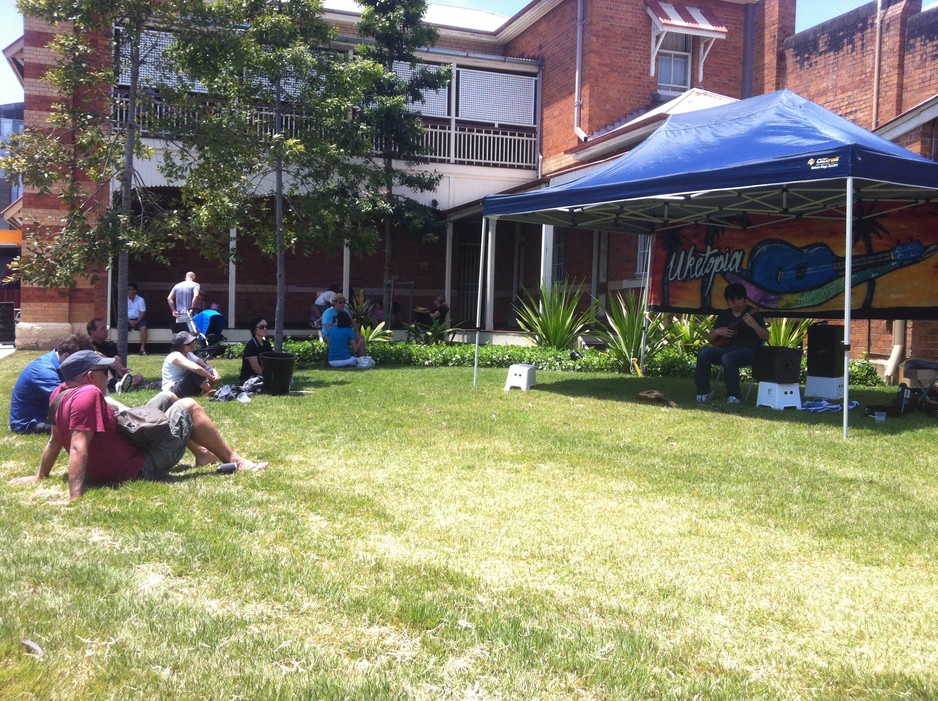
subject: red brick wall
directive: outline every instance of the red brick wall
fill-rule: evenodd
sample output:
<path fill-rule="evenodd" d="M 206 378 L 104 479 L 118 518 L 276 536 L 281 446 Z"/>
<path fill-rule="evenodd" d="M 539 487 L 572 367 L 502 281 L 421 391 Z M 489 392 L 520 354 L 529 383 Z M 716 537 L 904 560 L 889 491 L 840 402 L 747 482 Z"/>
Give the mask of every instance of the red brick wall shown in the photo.
<path fill-rule="evenodd" d="M 91 281 L 93 271 L 89 271 L 88 279 L 78 281 L 78 286 L 71 290 L 49 290 L 24 284 L 21 289 L 22 321 L 28 325 L 59 324 L 68 323 L 76 330 L 83 330 L 88 320 L 103 313 L 106 308 L 106 284 L 103 271 L 96 271 L 100 277 L 95 283 Z M 58 32 L 71 32 L 71 24 L 65 23 L 55 28 L 36 18 L 27 18 L 24 22 L 24 126 L 30 129 L 49 130 L 48 118 L 53 104 L 60 99 L 55 92 L 43 79 L 46 72 L 56 61 L 56 57 L 46 46 Z M 23 198 L 26 231 L 54 237 L 66 210 L 55 189 L 51 194 L 41 194 L 30 188 L 25 188 Z M 57 325 L 45 339 L 42 332 L 32 333 L 28 343 L 50 346 L 62 335 Z M 110 45 L 102 36 L 97 43 L 96 59 L 102 63 L 110 62 Z M 106 193 L 102 193 L 95 198 L 101 206 L 106 203 Z M 70 143 L 70 135 L 61 132 L 60 139 L 63 143 Z M 23 256 L 31 255 L 29 247 L 24 247 Z"/>
<path fill-rule="evenodd" d="M 576 29 L 576 0 L 566 0 L 505 47 L 505 54 L 522 58 L 539 59 L 543 62 L 541 104 L 542 151 L 545 155 L 545 168 L 549 169 L 549 158 L 575 145 L 577 140 L 573 132 L 574 114 L 574 92 Z"/>
<path fill-rule="evenodd" d="M 910 338 L 908 346 L 907 356 L 917 358 L 934 360 L 938 360 L 938 322 L 934 321 L 916 321 L 910 325 Z"/>
<path fill-rule="evenodd" d="M 643 0 L 587 0 L 585 7 L 584 43 L 583 52 L 581 128 L 590 135 L 652 105 L 657 89 L 657 76 L 650 75 L 650 54 L 652 23 Z M 580 142 L 574 132 L 577 8 L 576 0 L 567 0 L 506 46 L 505 54 L 542 60 L 544 68 L 542 90 L 542 137 L 545 173 L 549 173 L 570 166 L 573 160 L 562 154 Z M 706 60 L 703 81 L 698 82 L 697 39 L 694 43 L 692 85 L 736 97 L 741 97 L 745 6 L 718 0 L 698 0 L 694 5 L 706 9 L 728 28 L 727 38 L 716 41 Z M 781 13 L 790 5 L 790 26 L 794 25 L 794 0 L 771 0 L 782 3 Z"/>
<path fill-rule="evenodd" d="M 169 266 L 150 261 L 130 261 L 129 280 L 137 283 L 147 304 L 149 316 L 157 326 L 170 327 L 171 317 L 166 298 L 173 285 L 181 281 L 188 270 L 196 272 L 206 305 L 216 301 L 224 312 L 228 306 L 228 263 L 201 259 L 180 245 L 168 253 Z M 331 255 L 320 253 L 305 255 L 297 253 L 287 255 L 286 276 L 287 292 L 285 321 L 288 326 L 306 326 L 310 306 L 318 292 L 342 281 L 343 255 L 341 251 Z M 255 316 L 266 315 L 273 317 L 276 307 L 276 265 L 272 256 L 261 253 L 251 239 L 241 238 L 238 243 L 236 311 L 235 326 L 242 326 Z M 401 282 L 400 295 L 409 299 L 413 290 L 417 305 L 426 306 L 435 295 L 442 293 L 445 282 L 442 262 L 445 255 L 445 238 L 430 244 L 422 244 L 408 237 L 398 236 L 395 241 L 396 276 Z M 352 256 L 350 282 L 352 289 L 364 289 L 369 298 L 380 299 L 383 294 L 383 248 L 368 257 Z"/>
<path fill-rule="evenodd" d="M 876 42 L 876 3 L 871 3 L 792 37 L 784 43 L 787 87 L 866 128 L 873 127 L 873 106 L 874 62 Z M 938 55 L 938 7 L 922 14 L 920 0 L 896 0 L 883 6 L 878 125 L 886 122 L 938 92 L 938 72 L 935 68 L 935 60 Z"/>
<path fill-rule="evenodd" d="M 909 16 L 905 37 L 905 45 L 902 54 L 904 58 L 904 69 L 901 96 L 902 100 L 901 113 L 934 96 L 938 91 L 938 70 L 935 63 L 938 58 L 938 7 L 932 7 L 927 11 Z"/>

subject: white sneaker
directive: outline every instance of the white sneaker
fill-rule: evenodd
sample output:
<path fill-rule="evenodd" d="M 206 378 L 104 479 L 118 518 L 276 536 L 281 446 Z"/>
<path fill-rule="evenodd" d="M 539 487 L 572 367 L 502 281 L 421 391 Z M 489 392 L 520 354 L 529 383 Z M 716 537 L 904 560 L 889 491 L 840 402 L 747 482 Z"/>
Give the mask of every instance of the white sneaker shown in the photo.
<path fill-rule="evenodd" d="M 728 396 L 727 399 L 727 403 L 730 404 L 740 404 L 742 403 L 740 399 L 738 397 L 734 396 Z"/>
<path fill-rule="evenodd" d="M 128 372 L 118 380 L 115 385 L 115 389 L 117 394 L 121 394 L 128 391 L 132 387 L 133 378 L 130 372 Z"/>
<path fill-rule="evenodd" d="M 710 392 L 702 394 L 698 394 L 696 397 L 697 402 L 702 403 L 707 402 L 711 400 L 713 396 L 715 391 L 711 390 Z"/>

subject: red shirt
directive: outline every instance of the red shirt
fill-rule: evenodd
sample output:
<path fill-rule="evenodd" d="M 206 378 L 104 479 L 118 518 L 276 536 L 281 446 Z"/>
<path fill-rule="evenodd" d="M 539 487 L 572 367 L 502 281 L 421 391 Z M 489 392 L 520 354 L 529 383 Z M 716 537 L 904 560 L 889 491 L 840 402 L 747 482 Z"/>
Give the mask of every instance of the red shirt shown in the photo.
<path fill-rule="evenodd" d="M 66 449 L 70 451 L 72 431 L 89 431 L 93 433 L 89 444 L 86 480 L 99 482 L 116 482 L 134 479 L 142 467 L 145 456 L 141 450 L 124 440 L 119 434 L 113 410 L 108 406 L 103 395 L 98 388 L 92 385 L 83 385 L 72 389 L 61 385 L 52 392 L 50 403 L 63 391 L 69 392 L 58 405 L 55 417 L 55 423 Z"/>

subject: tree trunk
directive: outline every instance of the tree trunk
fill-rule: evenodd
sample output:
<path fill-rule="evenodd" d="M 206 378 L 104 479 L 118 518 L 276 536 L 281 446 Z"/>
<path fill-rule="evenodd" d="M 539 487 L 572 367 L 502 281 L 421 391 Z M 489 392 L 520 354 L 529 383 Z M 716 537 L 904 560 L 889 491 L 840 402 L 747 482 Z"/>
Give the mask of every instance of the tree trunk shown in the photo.
<path fill-rule="evenodd" d="M 275 221 L 276 231 L 276 277 L 277 285 L 275 319 L 275 350 L 281 352 L 283 347 L 285 304 L 286 287 L 285 280 L 285 248 L 283 214 L 283 174 L 284 166 L 282 153 L 278 153 L 275 165 Z M 278 77 L 275 81 L 275 136 L 279 136 L 282 130 L 282 81 Z"/>
<path fill-rule="evenodd" d="M 118 270 L 116 295 L 117 301 L 117 310 L 118 352 L 125 365 L 129 365 L 128 350 L 128 300 L 127 291 L 129 274 L 128 270 L 129 260 L 126 244 L 127 235 L 122 228 L 130 226 L 130 218 L 132 206 L 134 162 L 134 149 L 137 125 L 136 121 L 140 67 L 141 63 L 140 48 L 143 27 L 139 25 L 129 27 L 127 32 L 130 39 L 130 83 L 128 89 L 128 98 L 127 119 L 124 125 L 125 132 L 123 166 L 121 177 L 121 200 L 120 211 L 122 231 L 122 239 L 119 246 L 117 266 Z"/>

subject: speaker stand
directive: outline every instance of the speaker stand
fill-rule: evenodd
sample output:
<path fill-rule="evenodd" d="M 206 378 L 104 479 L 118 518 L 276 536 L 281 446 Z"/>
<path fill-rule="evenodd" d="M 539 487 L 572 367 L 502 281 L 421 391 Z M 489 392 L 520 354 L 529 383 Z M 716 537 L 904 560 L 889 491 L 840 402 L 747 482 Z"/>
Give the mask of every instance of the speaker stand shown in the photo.
<path fill-rule="evenodd" d="M 771 382 L 760 382 L 756 406 L 766 406 L 778 410 L 789 408 L 802 409 L 799 384 L 783 384 Z"/>
<path fill-rule="evenodd" d="M 808 375 L 806 379 L 805 392 L 805 397 L 813 397 L 827 399 L 843 399 L 844 386 L 843 385 L 843 377 L 825 377 Z"/>

